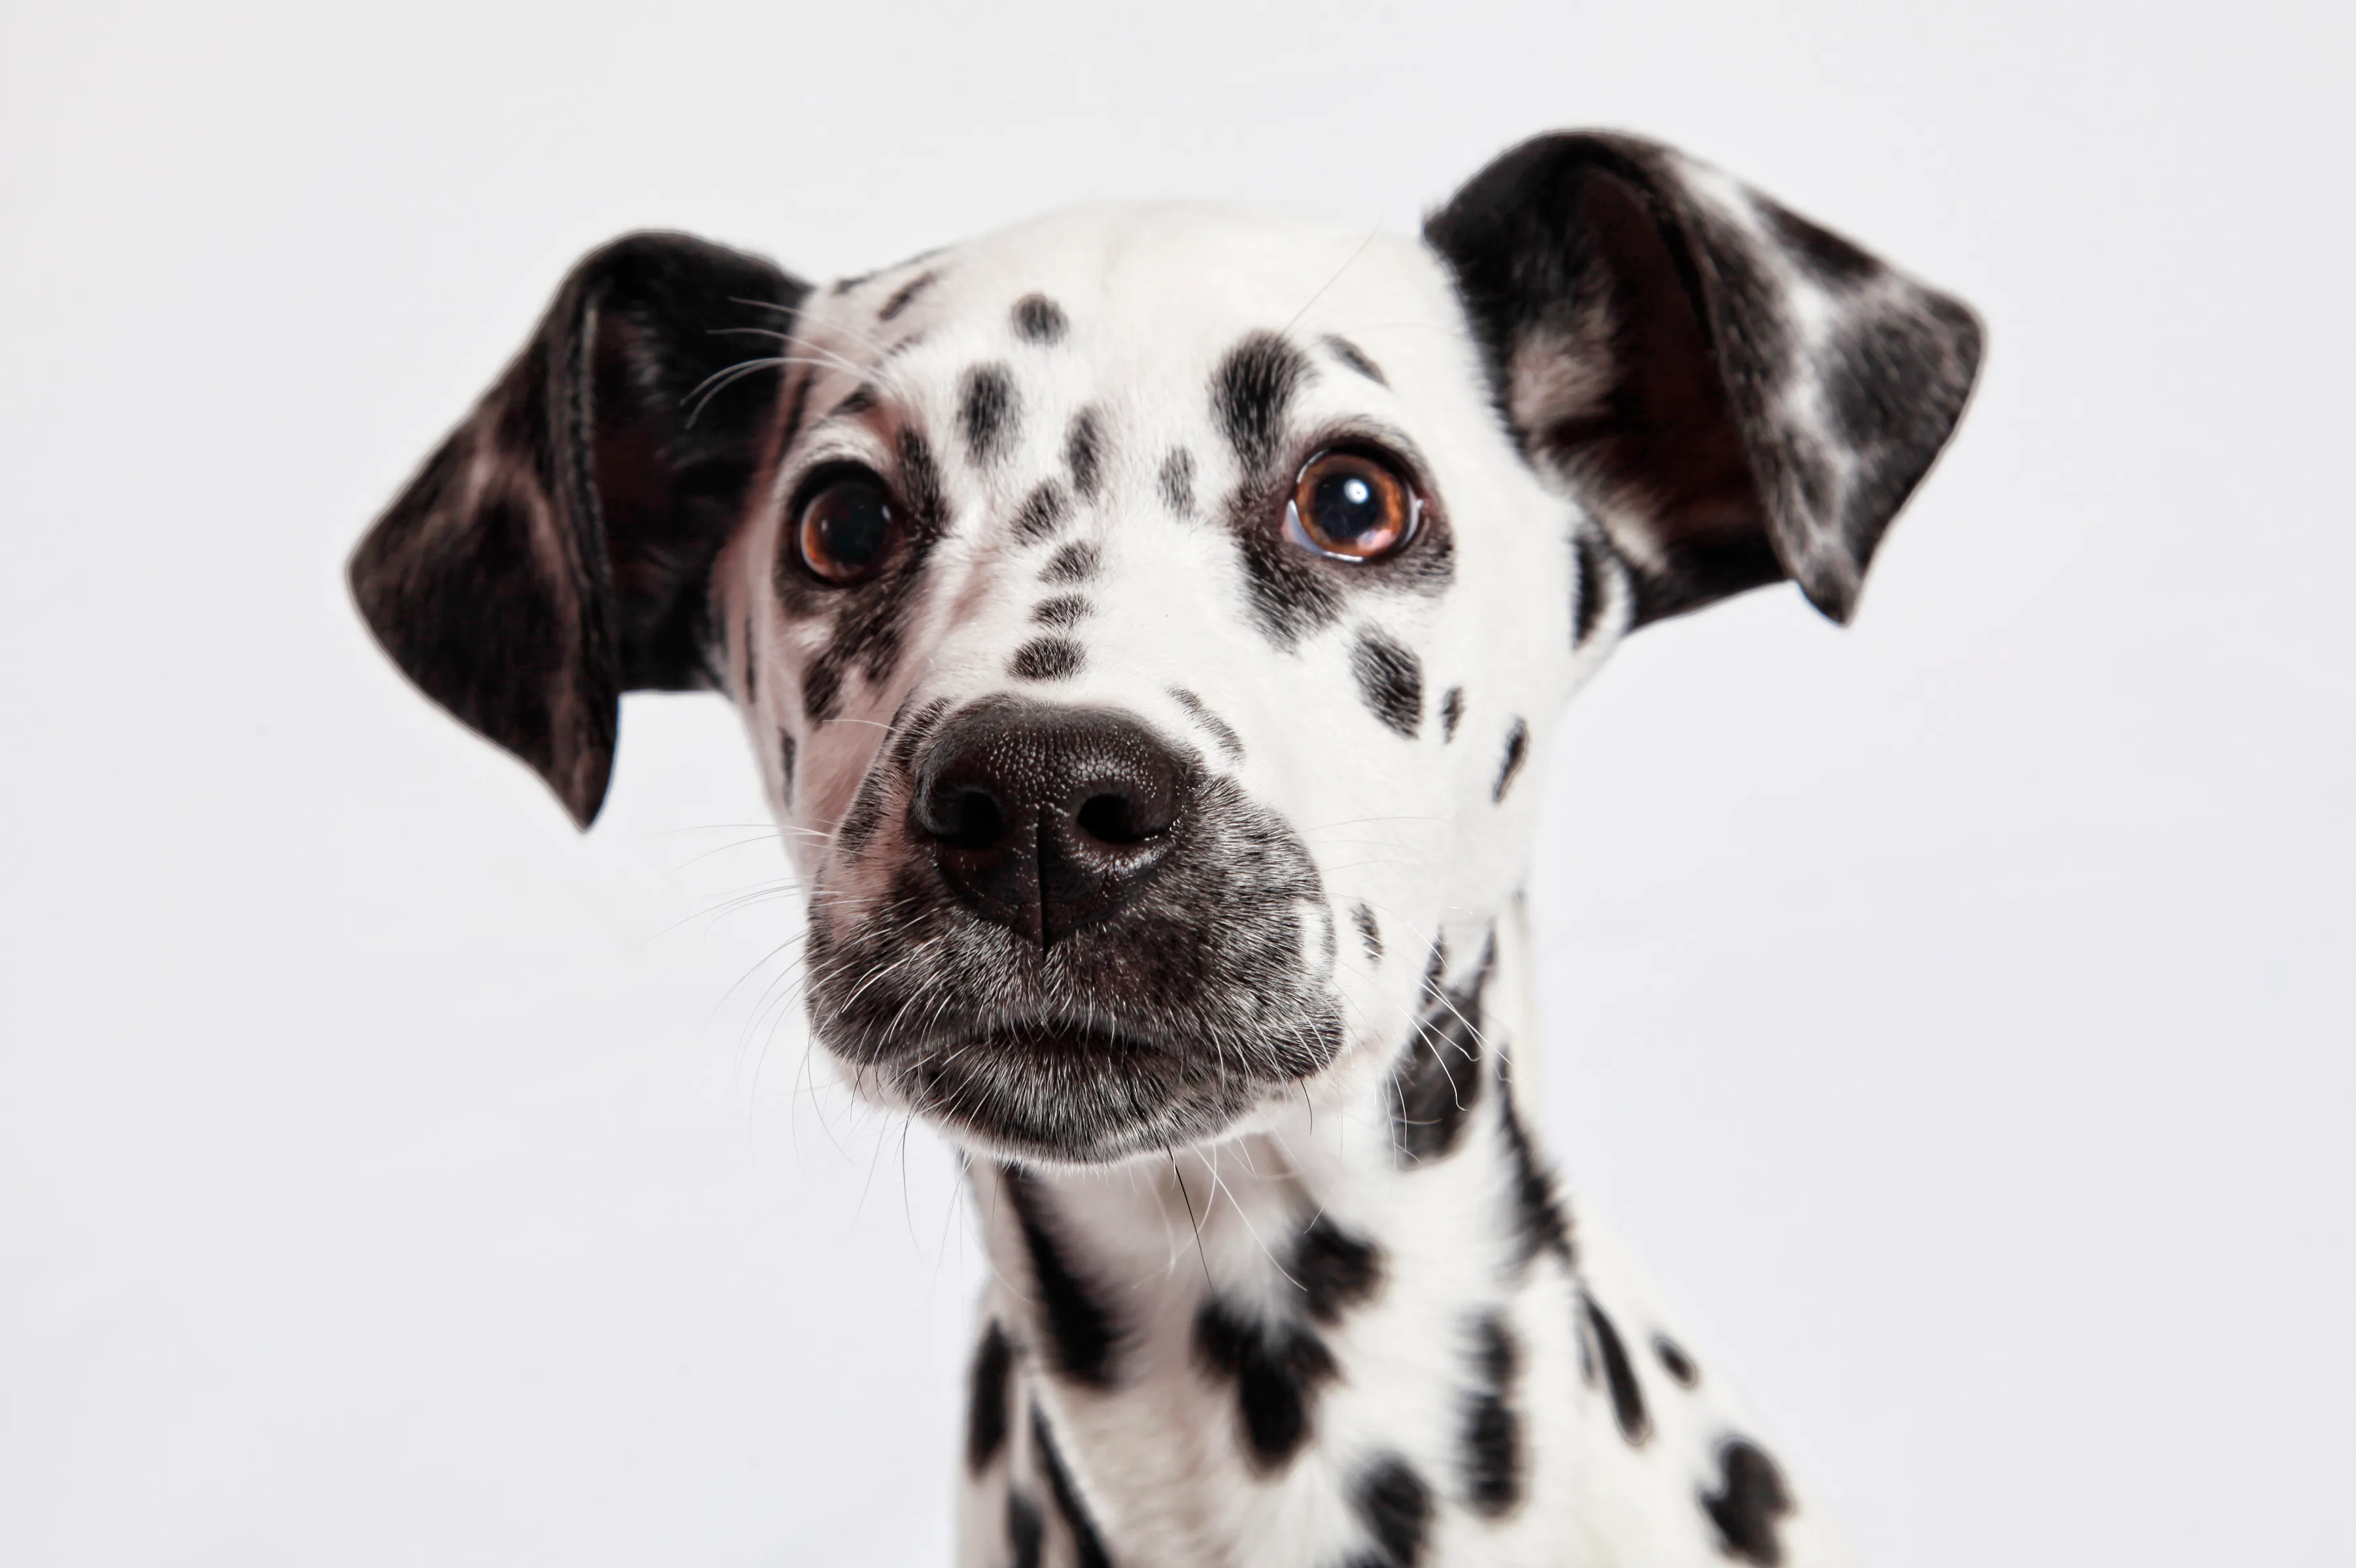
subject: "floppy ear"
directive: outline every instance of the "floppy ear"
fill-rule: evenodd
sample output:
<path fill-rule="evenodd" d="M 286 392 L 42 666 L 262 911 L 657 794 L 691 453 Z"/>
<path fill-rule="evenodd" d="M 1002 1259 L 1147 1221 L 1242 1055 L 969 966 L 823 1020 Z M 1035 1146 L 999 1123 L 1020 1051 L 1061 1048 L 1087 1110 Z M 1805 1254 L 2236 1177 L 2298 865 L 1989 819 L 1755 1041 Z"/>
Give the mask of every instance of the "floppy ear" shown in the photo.
<path fill-rule="evenodd" d="M 675 233 L 626 236 L 585 257 L 568 276 L 526 347 L 361 541 L 348 566 L 357 605 L 386 652 L 430 698 L 540 772 L 583 828 L 595 817 L 608 784 L 622 690 L 718 685 L 709 665 L 705 597 L 713 560 L 741 515 L 774 407 L 776 378 L 724 374 L 762 353 L 743 330 L 786 334 L 808 287 L 766 261 Z"/>
<path fill-rule="evenodd" d="M 1789 576 L 1828 617 L 1847 621 L 1879 539 L 1953 431 L 1979 366 L 1983 332 L 1967 306 L 1904 277 L 1853 245 L 1669 147 L 1623 135 L 1564 133 L 1536 138 L 1496 159 L 1425 223 L 1426 239 L 1450 266 L 1484 354 L 1501 411 L 1529 460 L 1590 501 L 1637 578 L 1637 624 Z"/>

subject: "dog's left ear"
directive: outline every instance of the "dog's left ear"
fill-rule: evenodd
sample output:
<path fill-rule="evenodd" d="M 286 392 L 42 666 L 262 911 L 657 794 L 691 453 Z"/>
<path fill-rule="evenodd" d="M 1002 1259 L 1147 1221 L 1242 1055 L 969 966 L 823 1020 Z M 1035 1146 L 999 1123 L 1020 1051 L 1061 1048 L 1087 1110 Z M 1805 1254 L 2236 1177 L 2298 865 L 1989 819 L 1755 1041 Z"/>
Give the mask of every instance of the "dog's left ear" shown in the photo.
<path fill-rule="evenodd" d="M 1567 133 L 1537 138 L 1503 155 L 1426 221 L 1426 239 L 1449 265 L 1483 348 L 1502 414 L 1530 461 L 1588 499 L 1636 574 L 1638 624 L 1788 577 L 1830 618 L 1847 620 L 1876 545 L 1957 423 L 1981 358 L 1982 328 L 1967 306 L 1905 278 L 1858 248 L 1670 147 L 1626 136 Z"/>
<path fill-rule="evenodd" d="M 565 280 L 526 347 L 361 541 L 349 564 L 350 583 L 362 614 L 389 655 L 430 698 L 538 771 L 584 829 L 595 816 L 608 784 L 623 690 L 717 685 L 707 658 L 706 590 L 715 558 L 741 516 L 776 404 L 776 377 L 746 374 L 780 363 L 761 343 L 785 340 L 809 287 L 764 260 L 678 233 L 628 235 L 584 257 Z"/>

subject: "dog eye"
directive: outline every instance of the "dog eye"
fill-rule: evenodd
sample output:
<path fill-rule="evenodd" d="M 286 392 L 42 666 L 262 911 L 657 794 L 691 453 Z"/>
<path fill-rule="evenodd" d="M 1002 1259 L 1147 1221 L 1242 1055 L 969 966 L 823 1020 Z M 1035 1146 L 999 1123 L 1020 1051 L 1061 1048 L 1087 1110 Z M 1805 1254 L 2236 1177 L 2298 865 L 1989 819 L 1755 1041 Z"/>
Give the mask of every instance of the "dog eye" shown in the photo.
<path fill-rule="evenodd" d="M 889 492 L 874 474 L 849 470 L 822 484 L 801 504 L 797 523 L 802 561 L 814 575 L 830 583 L 846 586 L 873 578 L 887 560 L 899 530 Z"/>
<path fill-rule="evenodd" d="M 1419 517 L 1420 499 L 1404 476 L 1390 464 L 1365 452 L 1330 449 L 1312 458 L 1301 470 L 1286 512 L 1285 533 L 1294 542 L 1333 558 L 1367 562 L 1397 551 L 1412 539 Z"/>

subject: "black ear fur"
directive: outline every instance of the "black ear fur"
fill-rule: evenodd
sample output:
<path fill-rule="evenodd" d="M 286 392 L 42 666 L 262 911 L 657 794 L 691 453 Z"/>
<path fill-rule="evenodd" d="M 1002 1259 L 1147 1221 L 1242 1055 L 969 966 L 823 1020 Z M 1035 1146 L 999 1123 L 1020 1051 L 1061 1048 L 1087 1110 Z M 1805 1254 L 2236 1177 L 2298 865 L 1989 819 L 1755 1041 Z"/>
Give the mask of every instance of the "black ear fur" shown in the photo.
<path fill-rule="evenodd" d="M 1981 357 L 1982 328 L 1970 309 L 1900 274 L 1853 245 L 1667 147 L 1621 134 L 1562 133 L 1535 138 L 1495 160 L 1425 223 L 1426 239 L 1452 270 L 1508 425 L 1530 460 L 1586 496 L 1636 574 L 1638 624 L 1789 576 L 1828 617 L 1848 620 L 1875 546 L 1960 419 Z"/>
<path fill-rule="evenodd" d="M 755 375 L 731 384 L 714 379 L 761 351 L 730 327 L 786 333 L 809 287 L 766 261 L 680 234 L 637 233 L 610 243 L 576 264 L 522 352 L 361 541 L 348 566 L 359 609 L 388 654 L 429 697 L 541 773 L 583 828 L 595 817 L 609 782 L 622 690 L 717 685 L 707 660 L 706 593 L 713 560 L 741 515 L 776 400 L 776 378 Z"/>

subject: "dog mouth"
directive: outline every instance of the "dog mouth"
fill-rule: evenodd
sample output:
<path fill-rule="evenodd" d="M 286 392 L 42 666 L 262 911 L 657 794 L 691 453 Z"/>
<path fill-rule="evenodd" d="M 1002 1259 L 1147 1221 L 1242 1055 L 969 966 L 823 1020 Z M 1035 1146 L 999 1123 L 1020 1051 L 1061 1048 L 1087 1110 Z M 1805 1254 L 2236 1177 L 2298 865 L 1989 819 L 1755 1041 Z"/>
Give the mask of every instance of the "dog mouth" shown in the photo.
<path fill-rule="evenodd" d="M 1255 1108 L 1275 1082 L 1294 1082 L 1326 1065 L 1337 1042 L 1321 1029 L 1305 1030 L 1280 1065 L 1267 1050 L 1255 1053 L 1241 1044 L 1170 1038 L 1122 1023 L 1043 1017 L 929 1032 L 879 1054 L 829 1043 L 839 1056 L 859 1055 L 874 1088 L 959 1138 L 998 1155 L 1095 1165 L 1194 1143 L 1216 1135 Z"/>

